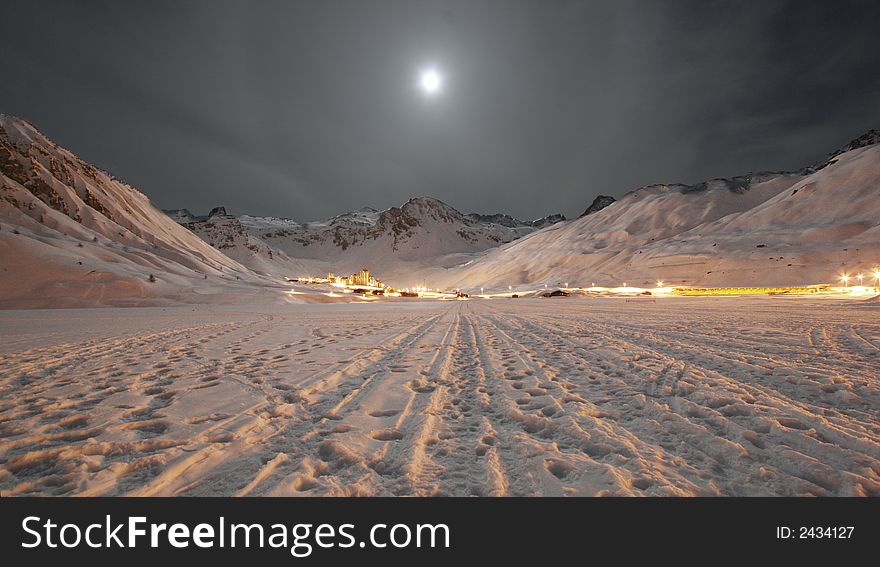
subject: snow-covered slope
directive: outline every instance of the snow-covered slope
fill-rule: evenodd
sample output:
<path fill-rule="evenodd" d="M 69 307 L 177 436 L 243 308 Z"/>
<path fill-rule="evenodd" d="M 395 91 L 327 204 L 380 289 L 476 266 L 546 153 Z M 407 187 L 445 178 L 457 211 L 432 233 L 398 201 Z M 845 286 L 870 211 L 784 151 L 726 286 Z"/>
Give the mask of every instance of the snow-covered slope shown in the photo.
<path fill-rule="evenodd" d="M 326 257 L 327 253 L 369 247 L 375 242 L 388 252 L 406 259 L 421 258 L 457 252 L 481 251 L 515 239 L 536 230 L 534 226 L 503 215 L 465 215 L 439 200 L 427 197 L 413 198 L 400 207 L 394 207 L 380 212 L 369 207 L 334 217 L 325 221 L 302 223 L 271 218 L 246 216 L 241 218 L 242 223 L 250 232 L 283 249 L 294 257 Z"/>
<path fill-rule="evenodd" d="M 173 218 L 219 249 L 246 265 L 262 271 L 292 275 L 315 275 L 327 272 L 346 273 L 368 267 L 394 285 L 407 286 L 422 283 L 434 272 L 469 260 L 476 254 L 531 233 L 541 228 L 564 220 L 563 215 L 553 215 L 532 221 L 521 221 L 507 215 L 464 214 L 437 199 L 421 197 L 412 199 L 403 205 L 382 211 L 368 207 L 320 221 L 301 223 L 290 219 L 251 216 L 229 217 L 220 206 L 206 217 L 197 217 L 187 210 L 165 211 Z M 255 255 L 265 259 L 258 268 L 250 257 Z"/>
<path fill-rule="evenodd" d="M 868 273 L 880 260 L 880 147 L 870 133 L 835 153 L 827 163 L 798 172 L 757 174 L 729 179 L 718 179 L 695 185 L 655 185 L 638 189 L 602 209 L 572 221 L 559 224 L 492 251 L 461 268 L 447 272 L 443 283 L 464 287 L 503 287 L 537 283 L 583 285 L 651 285 L 658 279 L 672 284 L 748 286 L 834 282 L 839 273 Z"/>
<path fill-rule="evenodd" d="M 27 122 L 7 115 L 0 115 L 0 289 L 0 307 L 66 306 L 151 303 L 220 286 L 236 287 L 256 277 L 250 271 L 180 226 L 154 206 L 147 197 L 130 186 L 86 163 L 49 140 Z"/>
<path fill-rule="evenodd" d="M 868 273 L 880 260 L 880 133 L 872 131 L 833 153 L 825 163 L 794 172 L 756 174 L 689 185 L 654 185 L 635 190 L 617 201 L 597 198 L 581 218 L 567 222 L 559 215 L 524 222 L 505 215 L 464 214 L 436 199 L 421 197 L 383 211 L 366 208 L 318 222 L 301 223 L 288 219 L 228 215 L 221 207 L 201 218 L 184 209 L 162 213 L 142 193 L 54 144 L 25 121 L 0 114 L 0 307 L 124 305 L 193 300 L 213 293 L 253 293 L 254 286 L 277 285 L 279 275 L 317 275 L 328 272 L 349 273 L 367 267 L 394 286 L 487 288 L 537 284 L 650 285 L 659 278 L 672 285 L 769 285 L 831 282 L 841 273 Z"/>
<path fill-rule="evenodd" d="M 291 259 L 282 251 L 274 249 L 261 239 L 248 233 L 238 218 L 227 214 L 225 207 L 214 207 L 207 216 L 197 216 L 186 209 L 166 210 L 166 214 L 210 245 L 234 260 L 256 272 L 264 274 L 281 275 L 299 272 L 306 267 L 300 262 Z"/>

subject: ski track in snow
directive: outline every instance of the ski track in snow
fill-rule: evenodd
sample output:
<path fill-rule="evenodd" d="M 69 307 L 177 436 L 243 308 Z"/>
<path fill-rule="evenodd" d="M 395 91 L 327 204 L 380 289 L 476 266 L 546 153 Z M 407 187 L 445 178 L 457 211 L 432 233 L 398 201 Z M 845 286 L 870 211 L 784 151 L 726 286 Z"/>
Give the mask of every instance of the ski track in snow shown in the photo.
<path fill-rule="evenodd" d="M 571 299 L 509 299 L 335 306 L 239 307 L 235 310 L 121 309 L 0 313 L 0 491 L 10 495 L 880 495 L 880 325 L 877 305 L 786 299 L 673 299 L 650 303 Z"/>

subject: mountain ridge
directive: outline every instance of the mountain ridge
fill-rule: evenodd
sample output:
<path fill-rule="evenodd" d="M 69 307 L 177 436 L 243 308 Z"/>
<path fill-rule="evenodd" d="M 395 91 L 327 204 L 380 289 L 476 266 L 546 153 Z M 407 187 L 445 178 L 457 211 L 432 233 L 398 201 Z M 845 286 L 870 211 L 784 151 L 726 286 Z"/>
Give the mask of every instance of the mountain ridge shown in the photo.
<path fill-rule="evenodd" d="M 483 287 L 594 280 L 612 284 L 627 281 L 645 284 L 656 278 L 682 285 L 827 282 L 835 271 L 863 270 L 880 261 L 880 198 L 880 133 L 873 129 L 829 154 L 826 161 L 791 172 L 761 172 L 688 184 L 656 184 L 635 189 L 617 200 L 600 194 L 579 219 L 567 220 L 560 214 L 525 222 L 505 214 L 464 213 L 433 197 L 416 197 L 386 210 L 364 207 L 320 221 L 300 222 L 285 218 L 231 215 L 220 205 L 201 217 L 184 208 L 161 212 L 143 193 L 47 139 L 30 122 L 0 114 L 0 249 L 7 267 L 0 274 L 0 307 L 27 306 L 145 305 L 159 302 L 196 300 L 198 295 L 251 286 L 279 285 L 280 276 L 354 271 L 367 266 L 396 286 L 412 286 L 429 281 L 438 286 Z"/>
<path fill-rule="evenodd" d="M 16 307 L 117 305 L 142 305 L 162 303 L 170 297 L 184 297 L 195 289 L 235 287 L 241 282 L 257 283 L 258 276 L 230 257 L 214 249 L 167 217 L 145 195 L 108 173 L 84 161 L 46 137 L 29 122 L 0 113 L 0 247 L 5 265 L 0 273 L 0 307 Z"/>
<path fill-rule="evenodd" d="M 217 213 L 199 217 L 184 209 L 166 210 L 167 214 L 214 246 L 223 246 L 224 251 L 232 250 L 233 257 L 247 265 L 254 265 L 241 255 L 242 231 L 246 232 L 252 249 L 263 246 L 270 257 L 280 253 L 290 258 L 315 260 L 313 269 L 342 270 L 335 264 L 349 268 L 369 257 L 372 266 L 391 277 L 412 270 L 411 261 L 434 261 L 437 265 L 447 267 L 458 260 L 456 255 L 477 253 L 514 240 L 549 225 L 565 220 L 564 216 L 557 214 L 530 221 L 523 221 L 501 213 L 489 215 L 465 214 L 437 198 L 421 196 L 381 211 L 371 207 L 365 207 L 318 221 L 301 222 L 287 219 L 246 215 L 234 216 L 226 215 L 227 222 L 217 222 Z M 329 260 L 321 264 L 317 260 Z"/>
<path fill-rule="evenodd" d="M 562 285 L 567 282 L 616 286 L 626 282 L 649 286 L 657 279 L 677 285 L 742 286 L 781 285 L 834 282 L 842 272 L 867 273 L 880 262 L 880 138 L 874 129 L 831 154 L 826 162 L 793 172 L 766 172 L 728 178 L 718 178 L 695 184 L 654 184 L 631 191 L 611 205 L 556 227 L 551 227 L 491 251 L 460 268 L 444 283 L 464 288 L 535 284 Z"/>

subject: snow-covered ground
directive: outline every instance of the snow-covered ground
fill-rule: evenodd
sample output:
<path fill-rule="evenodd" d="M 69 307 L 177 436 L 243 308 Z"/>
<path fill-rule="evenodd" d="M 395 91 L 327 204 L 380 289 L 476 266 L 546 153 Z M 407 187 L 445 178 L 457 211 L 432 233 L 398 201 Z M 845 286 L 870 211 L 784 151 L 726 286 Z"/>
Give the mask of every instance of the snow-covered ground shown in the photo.
<path fill-rule="evenodd" d="M 662 298 L 656 302 L 571 298 L 309 304 L 246 305 L 10 311 L 0 311 L 0 485 L 3 494 L 91 495 L 333 495 L 880 495 L 880 303 L 876 300 L 776 298 Z"/>

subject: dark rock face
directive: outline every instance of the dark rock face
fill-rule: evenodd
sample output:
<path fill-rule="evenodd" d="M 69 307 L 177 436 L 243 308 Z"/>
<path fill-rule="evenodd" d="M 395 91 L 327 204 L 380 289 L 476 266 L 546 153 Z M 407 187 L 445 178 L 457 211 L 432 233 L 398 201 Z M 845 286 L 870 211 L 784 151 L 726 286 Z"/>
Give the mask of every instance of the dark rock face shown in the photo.
<path fill-rule="evenodd" d="M 163 210 L 163 212 L 173 219 L 178 223 L 191 222 L 197 218 L 194 214 L 187 209 L 173 209 Z"/>
<path fill-rule="evenodd" d="M 88 214 L 86 209 L 90 208 L 112 222 L 120 225 L 122 231 L 127 231 L 142 237 L 146 236 L 130 223 L 118 217 L 120 212 L 132 213 L 127 204 L 113 202 L 106 189 L 110 185 L 121 182 L 65 151 L 37 131 L 30 123 L 11 116 L 0 114 L 0 172 L 14 182 L 20 185 L 47 206 L 79 223 L 83 223 L 83 214 Z M 32 216 L 33 207 L 23 205 L 20 199 L 12 196 L 14 190 L 10 187 L 1 187 L 0 199 L 8 202 L 42 224 L 44 220 L 35 212 Z M 22 134 L 19 129 L 29 133 Z"/>
<path fill-rule="evenodd" d="M 494 214 L 487 214 L 471 213 L 465 216 L 468 218 L 477 222 L 486 223 L 493 223 L 510 228 L 514 228 L 518 226 L 522 226 L 522 222 L 510 215 L 498 213 Z"/>
<path fill-rule="evenodd" d="M 828 159 L 823 163 L 806 167 L 799 172 L 803 175 L 810 174 L 820 170 L 836 162 L 837 156 L 846 152 L 856 149 L 880 143 L 880 130 L 874 129 L 869 130 L 869 131 L 828 155 Z"/>
<path fill-rule="evenodd" d="M 704 192 L 711 188 L 723 187 L 734 193 L 741 194 L 746 192 L 751 186 L 752 180 L 752 176 L 739 176 L 731 178 L 718 178 L 707 181 L 700 182 L 695 184 L 682 186 L 681 193 L 699 193 Z"/>
<path fill-rule="evenodd" d="M 213 207 L 208 214 L 203 216 L 196 215 L 187 209 L 171 209 L 163 210 L 164 213 L 180 224 L 198 222 L 203 222 L 212 219 L 222 219 L 226 218 L 231 219 L 236 217 L 228 214 L 224 206 Z"/>
<path fill-rule="evenodd" d="M 167 260 L 170 271 L 177 273 L 172 265 L 197 271 L 231 269 L 238 270 L 240 265 L 230 262 L 188 232 L 170 222 L 143 193 L 114 176 L 95 167 L 53 142 L 26 121 L 0 113 L 0 199 L 5 217 L 16 223 L 34 222 L 44 226 L 40 232 L 53 238 L 63 236 L 65 241 L 72 241 L 79 248 L 104 248 L 93 258 L 77 259 L 76 266 L 107 266 L 118 261 L 120 252 L 134 265 L 165 268 L 155 263 L 158 258 Z M 171 216 L 176 220 L 190 220 L 195 216 L 185 210 L 177 210 Z M 132 273 L 115 272 L 121 279 L 130 279 Z M 46 281 L 63 281 L 47 272 Z M 63 266 L 52 257 L 44 256 L 52 265 Z M 82 274 L 87 280 L 94 270 Z M 70 220 L 81 226 L 70 225 Z"/>
<path fill-rule="evenodd" d="M 187 221 L 177 221 L 182 225 L 213 247 L 220 250 L 247 249 L 254 253 L 264 250 L 271 259 L 271 249 L 259 240 L 253 241 L 237 218 L 220 214 L 214 214 L 207 217 L 196 217 Z"/>
<path fill-rule="evenodd" d="M 537 219 L 529 221 L 523 221 L 506 214 L 497 213 L 495 214 L 486 214 L 472 213 L 465 216 L 469 219 L 481 223 L 491 223 L 510 228 L 526 227 L 541 228 L 566 220 L 565 216 L 561 214 L 553 214 Z"/>
<path fill-rule="evenodd" d="M 615 202 L 616 200 L 614 197 L 605 195 L 600 195 L 595 198 L 591 204 L 580 216 L 581 217 L 597 212 L 605 208 Z"/>
<path fill-rule="evenodd" d="M 396 250 L 400 239 L 412 236 L 415 228 L 420 226 L 420 219 L 424 212 L 436 213 L 434 218 L 450 221 L 445 209 L 436 209 L 423 203 L 415 203 L 411 200 L 401 208 L 393 207 L 381 213 L 376 225 L 370 236 L 375 239 L 384 234 L 392 234 L 394 238 L 393 250 Z"/>
<path fill-rule="evenodd" d="M 20 184 L 34 196 L 51 208 L 64 214 L 77 222 L 83 222 L 80 214 L 59 189 L 59 186 L 76 188 L 73 176 L 70 169 L 78 166 L 72 160 L 66 164 L 61 162 L 59 157 L 54 155 L 39 143 L 25 140 L 14 140 L 0 125 L 0 171 L 12 180 Z M 85 201 L 87 190 L 77 191 L 77 195 Z M 42 174 L 41 170 L 48 170 L 49 175 Z M 19 205 L 10 201 L 15 206 Z M 4 196 L 4 200 L 10 200 Z"/>
<path fill-rule="evenodd" d="M 832 158 L 843 153 L 859 148 L 868 146 L 880 143 L 880 130 L 875 129 L 871 129 L 860 137 L 853 140 L 848 144 L 829 154 L 829 158 Z"/>
<path fill-rule="evenodd" d="M 207 217 L 229 217 L 226 210 L 223 206 L 213 208 L 209 213 Z"/>
<path fill-rule="evenodd" d="M 546 227 L 566 220 L 566 216 L 556 213 L 558 214 L 552 214 L 542 218 L 531 221 L 527 223 L 528 225 L 538 229 Z"/>

